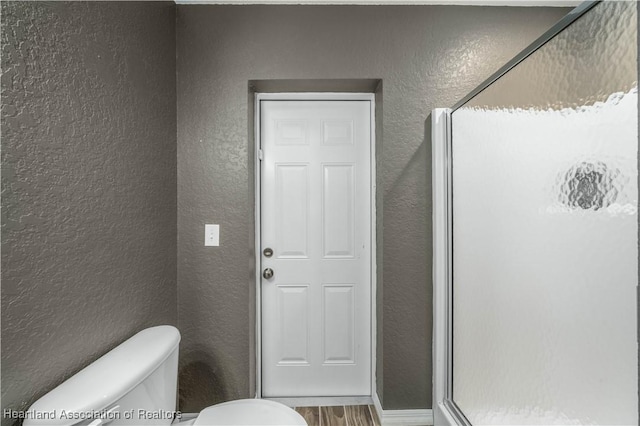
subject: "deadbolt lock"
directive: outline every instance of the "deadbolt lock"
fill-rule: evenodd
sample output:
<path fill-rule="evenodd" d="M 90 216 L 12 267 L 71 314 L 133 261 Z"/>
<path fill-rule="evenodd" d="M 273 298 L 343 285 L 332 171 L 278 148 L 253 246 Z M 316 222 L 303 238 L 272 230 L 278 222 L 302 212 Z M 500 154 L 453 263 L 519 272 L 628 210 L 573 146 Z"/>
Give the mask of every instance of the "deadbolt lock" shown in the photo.
<path fill-rule="evenodd" d="M 264 256 L 267 257 L 271 257 L 273 254 L 273 250 L 270 248 L 265 248 L 263 252 Z"/>

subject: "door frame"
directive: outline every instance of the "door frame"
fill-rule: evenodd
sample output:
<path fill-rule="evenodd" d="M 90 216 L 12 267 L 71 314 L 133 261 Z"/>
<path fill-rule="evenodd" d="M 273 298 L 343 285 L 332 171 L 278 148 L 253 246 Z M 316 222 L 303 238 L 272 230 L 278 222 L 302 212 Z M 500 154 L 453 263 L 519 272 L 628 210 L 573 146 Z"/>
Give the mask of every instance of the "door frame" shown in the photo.
<path fill-rule="evenodd" d="M 443 426 L 470 425 L 457 406 L 453 401 L 452 386 L 452 339 L 453 319 L 452 294 L 453 290 L 452 269 L 453 252 L 452 247 L 453 224 L 452 207 L 452 151 L 451 120 L 452 109 L 444 108 L 437 108 L 432 111 L 432 185 L 433 211 L 432 215 L 433 249 L 433 307 L 434 311 L 433 324 L 432 360 L 433 366 L 432 401 L 434 424 Z"/>
<path fill-rule="evenodd" d="M 284 92 L 282 93 L 256 93 L 254 99 L 254 149 L 255 153 L 254 160 L 255 180 L 254 184 L 255 202 L 254 206 L 255 216 L 255 280 L 256 328 L 255 332 L 256 380 L 256 398 L 262 398 L 262 310 L 261 273 L 262 269 L 261 240 L 261 162 L 262 158 L 261 143 L 261 102 L 266 100 L 293 101 L 370 101 L 370 199 L 371 203 L 370 220 L 370 240 L 371 244 L 370 273 L 371 280 L 370 303 L 370 343 L 371 360 L 370 387 L 371 395 L 357 395 L 358 397 L 365 396 L 373 397 L 376 393 L 376 354 L 377 342 L 376 301 L 377 287 L 376 204 L 376 163 L 375 112 L 375 93 L 312 92 L 302 92 L 298 93 Z M 317 397 L 324 405 L 332 403 L 332 397 Z M 335 397 L 336 401 L 349 399 L 352 397 Z M 305 397 L 305 401 L 313 399 Z"/>

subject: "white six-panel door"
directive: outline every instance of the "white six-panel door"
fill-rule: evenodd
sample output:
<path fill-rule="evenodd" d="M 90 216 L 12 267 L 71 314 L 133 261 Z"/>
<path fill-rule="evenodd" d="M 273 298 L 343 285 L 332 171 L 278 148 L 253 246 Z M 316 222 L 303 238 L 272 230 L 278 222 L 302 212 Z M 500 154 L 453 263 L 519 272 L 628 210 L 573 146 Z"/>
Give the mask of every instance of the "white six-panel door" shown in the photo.
<path fill-rule="evenodd" d="M 341 396 L 371 395 L 371 165 L 371 101 L 332 101 L 264 100 L 260 104 L 261 163 L 261 268 L 273 270 L 273 278 L 262 278 L 262 393 L 264 397 Z M 273 255 L 269 257 L 264 254 L 266 248 L 272 249 Z"/>

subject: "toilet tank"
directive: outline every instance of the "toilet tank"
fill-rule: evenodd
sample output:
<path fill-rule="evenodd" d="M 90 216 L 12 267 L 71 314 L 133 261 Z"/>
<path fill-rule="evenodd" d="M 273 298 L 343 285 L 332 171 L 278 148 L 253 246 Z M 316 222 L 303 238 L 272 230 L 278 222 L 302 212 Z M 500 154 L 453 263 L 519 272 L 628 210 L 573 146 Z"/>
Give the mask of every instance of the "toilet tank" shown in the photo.
<path fill-rule="evenodd" d="M 54 425 L 108 425 L 112 426 L 125 425 L 169 425 L 173 420 L 176 406 L 178 351 L 180 336 L 179 332 L 175 327 L 165 325 L 146 329 L 133 336 L 70 378 L 35 402 L 26 413 L 25 426 Z"/>

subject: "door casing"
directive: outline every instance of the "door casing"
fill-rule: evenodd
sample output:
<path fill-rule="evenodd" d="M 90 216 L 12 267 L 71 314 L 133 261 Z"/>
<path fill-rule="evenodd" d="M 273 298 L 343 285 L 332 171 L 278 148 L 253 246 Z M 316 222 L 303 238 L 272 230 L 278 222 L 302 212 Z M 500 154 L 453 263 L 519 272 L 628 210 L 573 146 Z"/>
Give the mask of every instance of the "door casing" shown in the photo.
<path fill-rule="evenodd" d="M 371 343 L 371 397 L 376 394 L 376 353 L 377 343 L 376 336 L 377 325 L 376 298 L 377 280 L 376 273 L 377 269 L 376 254 L 376 184 L 375 97 L 375 93 L 335 93 L 331 92 L 315 93 L 256 93 L 254 109 L 255 149 L 254 163 L 255 177 L 254 189 L 255 197 L 255 270 L 256 342 L 256 398 L 262 398 L 262 323 L 261 300 L 262 296 L 261 287 L 262 258 L 261 251 L 261 159 L 262 155 L 261 146 L 261 101 L 268 100 L 277 100 L 281 101 L 294 100 L 319 101 L 323 100 L 342 101 L 370 101 L 370 136 L 371 162 L 370 166 L 371 198 L 370 226 L 371 256 L 370 262 L 371 272 L 371 301 L 370 335 Z M 322 403 L 326 405 L 331 402 L 330 398 L 322 397 Z"/>

